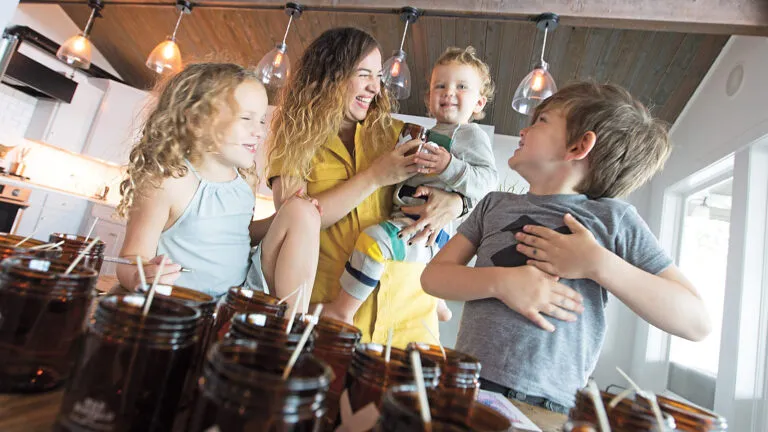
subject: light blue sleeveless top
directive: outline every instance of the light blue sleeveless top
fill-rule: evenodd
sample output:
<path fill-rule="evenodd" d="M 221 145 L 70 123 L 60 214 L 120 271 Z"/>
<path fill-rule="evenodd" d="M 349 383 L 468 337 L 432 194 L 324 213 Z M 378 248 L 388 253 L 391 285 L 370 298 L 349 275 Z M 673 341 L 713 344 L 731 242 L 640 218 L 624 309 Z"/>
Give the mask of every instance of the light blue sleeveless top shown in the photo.
<path fill-rule="evenodd" d="M 241 285 L 245 279 L 249 263 L 250 242 L 249 227 L 254 212 L 255 198 L 251 188 L 235 169 L 238 177 L 228 182 L 210 182 L 205 179 L 186 161 L 191 172 L 196 176 L 200 183 L 192 199 L 183 213 L 175 223 L 161 234 L 158 244 L 157 255 L 166 254 L 173 262 L 193 271 L 182 273 L 174 284 L 193 289 L 217 297 L 225 294 L 230 287 Z"/>

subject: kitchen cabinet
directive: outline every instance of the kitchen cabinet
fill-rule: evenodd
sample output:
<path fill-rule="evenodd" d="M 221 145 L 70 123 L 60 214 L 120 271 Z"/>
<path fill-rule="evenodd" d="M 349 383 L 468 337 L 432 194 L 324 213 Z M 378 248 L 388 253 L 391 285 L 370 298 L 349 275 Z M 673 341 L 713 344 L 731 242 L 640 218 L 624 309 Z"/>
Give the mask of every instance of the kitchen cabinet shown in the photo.
<path fill-rule="evenodd" d="M 91 78 L 87 81 L 92 85 L 101 89 L 104 94 L 84 146 L 83 153 L 101 160 L 115 163 L 121 165 L 127 163 L 130 149 L 139 137 L 145 107 L 149 100 L 149 93 L 111 80 Z"/>
<path fill-rule="evenodd" d="M 86 81 L 81 81 L 78 86 L 71 103 L 67 104 L 62 102 L 42 100 L 38 101 L 33 115 L 25 135 L 26 138 L 43 142 L 78 153 L 82 151 L 87 137 L 102 100 L 104 92 L 99 88 L 90 84 Z"/>
<path fill-rule="evenodd" d="M 125 236 L 125 221 L 118 217 L 115 213 L 115 208 L 105 205 L 90 202 L 88 210 L 80 228 L 81 233 L 86 234 L 93 224 L 95 218 L 99 218 L 91 235 L 92 238 L 98 236 L 100 240 L 105 243 L 105 255 L 110 256 L 118 256 Z M 100 274 L 103 276 L 107 275 L 113 277 L 116 273 L 116 264 L 105 261 L 102 266 Z"/>
<path fill-rule="evenodd" d="M 28 201 L 29 206 L 20 214 L 16 227 L 15 234 L 20 235 L 25 237 L 34 232 L 43 209 L 43 206 L 47 197 L 47 192 L 39 189 L 32 189 L 29 196 Z"/>
<path fill-rule="evenodd" d="M 30 205 L 23 213 L 16 231 L 17 235 L 25 236 L 34 233 L 33 238 L 47 241 L 50 234 L 55 232 L 73 234 L 78 234 L 89 202 L 85 199 L 59 193 L 34 188 L 29 200 Z"/>
<path fill-rule="evenodd" d="M 40 141 L 78 153 L 82 151 L 93 121 L 101 102 L 104 92 L 100 87 L 88 83 L 88 76 L 71 68 L 51 55 L 27 43 L 22 43 L 19 48 L 19 52 L 53 70 L 68 76 L 79 84 L 69 104 L 56 101 L 40 99 L 36 103 L 33 115 L 25 133 L 25 138 Z"/>

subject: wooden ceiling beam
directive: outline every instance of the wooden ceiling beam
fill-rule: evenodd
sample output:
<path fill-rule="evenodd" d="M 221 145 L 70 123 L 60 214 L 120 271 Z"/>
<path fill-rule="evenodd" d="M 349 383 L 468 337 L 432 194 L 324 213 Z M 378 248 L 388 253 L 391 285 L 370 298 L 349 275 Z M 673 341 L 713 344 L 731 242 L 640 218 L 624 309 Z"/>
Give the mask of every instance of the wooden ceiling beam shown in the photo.
<path fill-rule="evenodd" d="M 301 0 L 301 4 L 312 10 L 373 13 L 377 12 L 392 13 L 406 4 L 424 10 L 427 16 L 465 16 L 469 18 L 513 20 L 528 20 L 543 12 L 552 12 L 560 15 L 562 25 L 578 27 L 609 28 L 694 33 L 755 35 L 768 36 L 768 1 L 762 0 L 593 0 L 585 1 L 563 0 L 480 0 L 476 1 L 460 0 L 375 0 Z M 282 0 L 196 0 L 196 7 L 233 8 L 282 8 L 286 2 Z M 108 0 L 108 8 L 118 4 L 158 6 L 173 5 L 173 0 Z M 85 3 L 85 0 L 21 0 L 21 3 L 49 3 L 62 4 Z"/>

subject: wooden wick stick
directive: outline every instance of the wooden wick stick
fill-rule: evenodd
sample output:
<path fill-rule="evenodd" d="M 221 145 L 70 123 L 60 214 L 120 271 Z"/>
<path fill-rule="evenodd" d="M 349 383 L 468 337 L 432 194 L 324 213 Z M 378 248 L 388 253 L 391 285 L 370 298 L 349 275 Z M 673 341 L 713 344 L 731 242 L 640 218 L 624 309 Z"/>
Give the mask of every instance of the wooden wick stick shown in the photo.
<path fill-rule="evenodd" d="M 587 390 L 595 408 L 601 432 L 611 432 L 610 423 L 608 419 L 599 389 L 594 380 L 590 379 L 587 386 Z"/>
<path fill-rule="evenodd" d="M 57 243 L 51 243 L 43 244 L 29 248 L 29 250 L 37 250 L 48 249 L 52 249 L 61 245 L 65 242 L 61 241 Z"/>
<path fill-rule="evenodd" d="M 162 276 L 166 261 L 166 257 L 163 257 L 159 265 L 158 269 L 148 293 L 146 295 L 143 307 L 142 315 L 146 317 L 151 307 L 151 306 L 156 288 Z"/>
<path fill-rule="evenodd" d="M 431 414 L 424 380 L 419 350 L 413 350 L 410 354 L 411 362 L 417 387 L 419 406 L 422 420 L 426 431 L 431 431 Z"/>
<path fill-rule="evenodd" d="M 143 261 L 141 257 L 137 255 L 136 259 L 137 263 L 137 268 L 139 276 L 140 282 L 140 289 L 143 293 L 147 291 L 147 286 L 146 279 L 143 266 Z"/>
<path fill-rule="evenodd" d="M 287 379 L 299 356 L 308 340 L 311 333 L 319 319 L 323 306 L 322 304 L 318 304 L 316 307 L 311 319 L 307 325 L 297 346 L 292 354 L 284 371 L 283 375 L 283 379 Z"/>
<path fill-rule="evenodd" d="M 96 217 L 89 230 L 85 239 L 85 243 L 86 242 L 90 239 L 91 234 L 92 234 L 95 227 L 99 220 L 99 217 Z"/>
<path fill-rule="evenodd" d="M 664 430 L 664 421 L 663 416 L 659 407 L 657 401 L 655 394 L 642 390 L 621 368 L 617 367 L 617 371 L 624 377 L 633 388 L 637 394 L 646 398 L 650 401 L 651 407 L 660 430 Z"/>
<path fill-rule="evenodd" d="M 34 231 L 17 243 L 12 247 L 18 247 L 20 246 L 31 238 L 36 232 L 36 230 L 34 230 Z"/>
<path fill-rule="evenodd" d="M 447 361 L 447 356 L 445 350 L 440 341 L 432 331 L 423 319 L 422 318 L 421 322 L 424 327 L 439 347 L 444 361 Z"/>
<path fill-rule="evenodd" d="M 85 249 L 83 249 L 65 271 L 65 274 L 69 274 L 83 258 L 84 256 L 88 254 L 93 247 L 99 242 L 99 238 L 98 236 L 93 239 L 93 241 L 87 245 Z"/>
<path fill-rule="evenodd" d="M 387 341 L 385 349 L 384 358 L 385 356 L 385 362 L 388 363 L 390 362 L 393 333 L 393 329 L 391 326 L 388 330 L 388 334 Z"/>
<path fill-rule="evenodd" d="M 299 287 L 298 295 L 295 300 L 294 304 L 290 306 L 289 313 L 289 320 L 288 324 L 286 328 L 286 334 L 290 334 L 295 320 L 297 310 L 302 300 L 304 293 L 302 287 Z"/>

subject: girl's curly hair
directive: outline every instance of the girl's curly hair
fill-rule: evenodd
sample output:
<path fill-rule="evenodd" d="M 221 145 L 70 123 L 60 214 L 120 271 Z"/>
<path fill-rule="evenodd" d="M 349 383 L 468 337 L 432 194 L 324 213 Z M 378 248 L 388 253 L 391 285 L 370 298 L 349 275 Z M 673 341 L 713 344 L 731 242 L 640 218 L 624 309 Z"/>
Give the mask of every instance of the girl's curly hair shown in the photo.
<path fill-rule="evenodd" d="M 180 72 L 167 78 L 156 85 L 154 104 L 150 107 L 141 131 L 140 139 L 131 150 L 125 178 L 120 185 L 121 201 L 117 209 L 119 215 L 126 217 L 136 198 L 151 188 L 158 188 L 164 179 L 170 177 L 180 178 L 187 175 L 188 169 L 184 159 L 197 163 L 206 151 L 215 151 L 236 117 L 238 105 L 234 97 L 235 90 L 243 81 L 252 79 L 258 82 L 248 70 L 236 64 L 228 63 L 198 63 L 188 65 Z M 254 182 L 256 167 L 240 171 L 250 182 Z"/>

